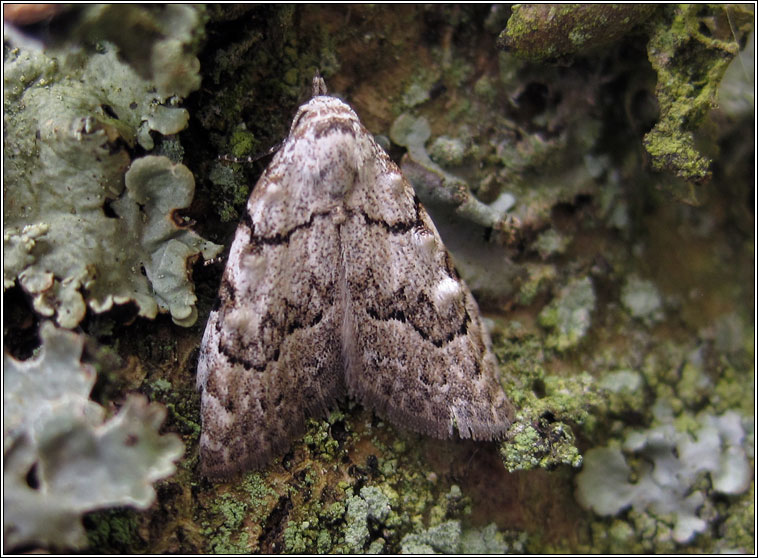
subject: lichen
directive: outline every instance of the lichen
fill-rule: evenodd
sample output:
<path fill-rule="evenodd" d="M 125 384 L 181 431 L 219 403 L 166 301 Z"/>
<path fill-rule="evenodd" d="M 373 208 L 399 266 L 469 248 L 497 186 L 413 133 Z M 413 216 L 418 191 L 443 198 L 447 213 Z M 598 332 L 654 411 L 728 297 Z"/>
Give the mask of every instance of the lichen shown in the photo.
<path fill-rule="evenodd" d="M 202 252 L 205 259 L 215 256 L 222 248 L 202 240 L 177 219 L 176 212 L 189 206 L 194 192 L 194 178 L 184 165 L 172 166 L 166 157 L 147 157 L 131 163 L 121 142 L 150 149 L 154 144 L 150 131 L 173 135 L 187 125 L 188 111 L 163 102 L 151 85 L 118 59 L 113 48 L 105 46 L 99 53 L 67 57 L 65 68 L 58 68 L 61 63 L 38 52 L 16 49 L 6 53 L 4 80 L 9 86 L 5 94 L 6 152 L 4 171 L 4 244 L 14 256 L 4 266 L 4 288 L 16 281 L 33 297 L 34 310 L 68 328 L 78 325 L 88 307 L 97 313 L 134 300 L 141 316 L 154 317 L 159 309 L 170 312 L 177 323 L 190 326 L 196 317 L 194 293 L 186 264 Z"/>
<path fill-rule="evenodd" d="M 555 299 L 540 312 L 539 321 L 542 326 L 554 330 L 546 339 L 547 346 L 563 351 L 577 345 L 587 333 L 591 324 L 591 315 L 595 308 L 596 299 L 592 282 L 588 276 L 583 278 L 572 280 L 560 290 Z"/>
<path fill-rule="evenodd" d="M 633 28 L 650 17 L 656 7 L 648 5 L 595 4 L 591 5 L 571 4 L 562 5 L 550 4 L 546 5 L 524 4 L 514 6 L 506 28 L 498 37 L 498 46 L 530 61 L 556 60 L 575 55 L 592 53 L 619 40 Z"/>
<path fill-rule="evenodd" d="M 634 275 L 628 277 L 622 288 L 621 295 L 621 300 L 624 306 L 630 313 L 634 317 L 649 325 L 659 322 L 664 318 L 662 300 L 657 288 L 652 281 L 642 279 Z"/>
<path fill-rule="evenodd" d="M 728 412 L 720 416 L 701 413 L 695 417 L 691 433 L 680 431 L 665 412 L 658 412 L 660 425 L 645 431 L 630 430 L 622 447 L 608 447 L 594 448 L 586 453 L 584 469 L 577 477 L 577 498 L 580 504 L 600 515 L 614 516 L 630 506 L 639 514 L 646 514 L 660 525 L 676 543 L 687 543 L 698 533 L 704 532 L 712 518 L 708 513 L 711 494 L 741 495 L 750 485 L 751 477 L 745 446 L 745 433 L 740 415 L 735 412 Z M 710 481 L 710 489 L 702 488 L 701 477 L 706 472 Z M 632 474 L 636 481 L 630 482 Z"/>
<path fill-rule="evenodd" d="M 639 372 L 627 369 L 620 369 L 606 373 L 598 383 L 598 386 L 605 391 L 606 404 L 610 413 L 619 416 L 626 412 L 635 411 L 645 408 L 646 402 L 643 377 Z"/>
<path fill-rule="evenodd" d="M 481 226 L 502 229 L 507 228 L 508 224 L 505 214 L 478 200 L 471 192 L 465 181 L 445 171 L 431 159 L 425 148 L 425 144 L 431 133 L 428 123 L 424 117 L 416 118 L 407 113 L 403 113 L 395 120 L 390 131 L 390 136 L 394 142 L 408 148 L 408 153 L 402 164 L 403 173 L 409 178 L 421 200 L 434 205 L 442 204 L 451 207 L 458 216 Z"/>
<path fill-rule="evenodd" d="M 376 487 L 368 486 L 361 489 L 360 494 L 349 497 L 346 504 L 345 529 L 345 542 L 352 553 L 362 550 L 369 538 L 369 521 L 374 521 L 380 523 L 385 520 L 390 511 L 389 499 Z"/>
<path fill-rule="evenodd" d="M 752 331 L 725 317 L 718 322 L 729 323 L 734 337 L 727 346 L 721 346 L 720 364 L 716 365 L 707 343 L 678 345 L 669 340 L 658 344 L 640 359 L 641 370 L 621 369 L 606 374 L 599 384 L 609 395 L 605 408 L 610 414 L 606 432 L 612 433 L 609 441 L 586 452 L 583 472 L 577 476 L 576 498 L 583 506 L 609 520 L 593 523 L 597 550 L 633 552 L 673 552 L 688 549 L 741 551 L 744 547 L 745 510 L 754 481 L 751 472 L 754 453 L 752 393 L 753 387 L 752 364 L 742 359 L 752 352 Z M 734 527 L 727 537 L 718 527 L 728 517 Z M 729 404 L 720 398 L 719 393 L 729 393 Z M 751 338 L 750 347 L 742 348 L 742 341 Z M 638 426 L 639 422 L 650 423 L 646 428 Z M 742 386 L 738 396 L 735 386 Z M 752 534 L 748 548 L 754 543 Z"/>
<path fill-rule="evenodd" d="M 711 179 L 710 159 L 699 151 L 696 145 L 695 133 L 710 110 L 715 106 L 720 82 L 729 64 L 739 51 L 741 36 L 751 28 L 752 12 L 740 8 L 714 5 L 705 9 L 695 5 L 671 5 L 656 23 L 647 46 L 649 60 L 658 75 L 656 94 L 660 108 L 660 116 L 654 128 L 646 134 L 643 144 L 652 157 L 654 169 L 670 171 L 686 181 L 682 184 L 672 183 L 669 187 L 676 198 L 684 202 L 695 204 L 702 202 L 702 195 L 695 186 Z"/>
<path fill-rule="evenodd" d="M 297 488 L 291 487 L 278 502 L 292 502 L 287 518 L 282 527 L 282 551 L 293 553 L 390 553 L 400 551 L 403 546 L 417 538 L 425 540 L 432 538 L 441 550 L 454 553 L 460 546 L 462 522 L 471 512 L 471 500 L 459 486 L 440 479 L 427 469 L 415 450 L 408 447 L 405 441 L 394 436 L 381 425 L 359 436 L 353 431 L 354 425 L 345 413 L 328 429 L 329 423 L 319 425 L 312 421 L 305 440 L 294 448 L 295 456 L 304 450 L 310 458 L 300 462 L 292 473 L 297 480 Z M 340 443 L 342 457 L 336 462 L 325 456 L 322 448 L 328 444 L 321 433 L 333 431 L 342 420 L 348 433 L 346 448 Z M 503 535 L 493 526 L 481 533 L 472 529 L 469 537 L 471 543 L 498 545 Z M 365 463 L 355 460 L 356 451 L 363 455 L 371 448 Z M 345 469 L 344 463 L 354 461 Z"/>
<path fill-rule="evenodd" d="M 158 5 L 114 4 L 67 5 L 60 13 L 65 23 L 47 27 L 41 41 L 52 55 L 64 57 L 83 48 L 96 51 L 102 41 L 108 41 L 118 48 L 120 59 L 130 65 L 141 78 L 154 82 L 157 94 L 164 99 L 174 95 L 185 97 L 200 86 L 199 61 L 195 55 L 199 41 L 203 35 L 202 20 L 203 6 L 178 4 Z M 24 41 L 29 44 L 35 33 L 33 28 Z"/>
<path fill-rule="evenodd" d="M 603 397 L 602 390 L 590 374 L 584 373 L 568 376 L 547 373 L 547 359 L 543 343 L 538 335 L 530 334 L 526 335 L 517 328 L 512 328 L 510 334 L 495 340 L 494 345 L 499 360 L 504 363 L 501 370 L 506 382 L 506 391 L 517 410 L 516 417 L 499 449 L 503 464 L 508 471 L 521 471 L 539 468 L 552 470 L 560 466 L 580 467 L 583 457 L 576 445 L 574 429 L 578 427 L 586 434 L 592 433 L 596 427 L 598 409 L 603 408 Z"/>
<path fill-rule="evenodd" d="M 553 256 L 563 254 L 571 240 L 571 238 L 561 234 L 554 229 L 548 229 L 540 234 L 534 242 L 532 246 L 544 261 Z"/>
<path fill-rule="evenodd" d="M 199 186 L 191 214 L 217 243 L 229 237 L 266 158 L 249 165 L 219 162 L 219 155 L 258 156 L 285 137 L 294 111 L 307 95 L 314 72 L 319 67 L 331 91 L 349 101 L 371 133 L 388 137 L 392 123 L 405 111 L 427 136 L 423 147 L 431 152 L 437 138 L 452 138 L 466 149 L 461 163 L 440 149 L 434 164 L 449 176 L 463 181 L 470 194 L 496 213 L 513 218 L 504 234 L 460 217 L 452 204 L 425 203 L 491 327 L 504 387 L 516 410 L 512 436 L 499 444 L 434 440 L 395 429 L 352 402 L 339 402 L 340 417 L 310 421 L 307 433 L 264 471 L 211 484 L 198 475 L 199 404 L 192 372 L 201 328 L 176 328 L 168 320 L 138 321 L 139 327 L 118 322 L 121 312 L 90 313 L 79 325 L 129 360 L 131 368 L 101 374 L 94 398 L 120 403 L 119 390 L 136 389 L 168 405 L 167 428 L 181 433 L 189 449 L 177 475 L 161 485 L 158 504 L 143 512 L 121 510 L 90 513 L 84 519 L 96 552 L 193 554 L 218 550 L 249 553 L 314 552 L 347 553 L 347 503 L 369 488 L 391 508 L 381 522 L 358 513 L 349 521 L 357 534 L 368 523 L 368 536 L 358 553 L 397 553 L 404 538 L 452 521 L 460 526 L 459 552 L 506 552 L 567 553 L 725 552 L 751 550 L 754 543 L 754 487 L 738 495 L 716 495 L 709 472 L 701 471 L 692 489 L 706 497 L 696 516 L 709 526 L 683 546 L 672 538 L 676 516 L 628 509 L 613 517 L 578 509 L 571 489 L 580 449 L 621 447 L 632 429 L 646 432 L 661 426 L 655 415 L 663 400 L 677 431 L 692 437 L 699 431 L 698 413 L 719 417 L 732 410 L 747 418 L 754 414 L 753 213 L 751 59 L 729 65 L 740 81 L 737 104 L 726 97 L 726 75 L 721 85 L 725 111 L 711 113 L 696 138 L 712 133 L 719 143 L 701 150 L 714 159 L 714 183 L 701 209 L 669 203 L 655 189 L 670 187 L 668 176 L 651 172 L 639 142 L 658 117 L 655 83 L 642 36 L 608 45 L 595 54 L 580 51 L 572 66 L 526 63 L 510 53 L 495 52 L 495 39 L 513 12 L 510 5 L 395 6 L 354 5 L 347 16 L 340 7 L 224 4 L 198 9 L 207 15 L 209 40 L 199 52 L 200 28 L 184 50 L 202 60 L 203 89 L 182 104 L 145 101 L 134 118 L 110 103 L 109 127 L 125 125 L 112 151 L 128 139 L 138 152 L 154 141 L 153 154 L 189 158 Z M 563 351 L 545 345 L 556 330 L 540 326 L 536 316 L 569 282 L 589 277 L 596 296 L 591 327 L 578 344 Z M 6 344 L 23 354 L 36 330 L 19 285 L 6 290 Z M 654 284 L 666 313 L 652 324 L 634 316 L 620 296 L 630 277 L 643 277 Z M 7 232 L 6 257 L 11 283 L 44 239 L 44 228 L 22 223 Z M 46 64 L 29 64 L 6 84 L 10 115 L 27 88 L 58 79 L 60 63 L 48 58 Z M 190 127 L 170 137 L 149 129 L 145 111 L 184 107 L 192 114 Z M 212 306 L 222 266 L 195 267 L 201 317 Z M 736 12 L 701 5 L 705 33 L 729 40 L 729 22 L 707 16 Z M 640 471 L 647 449 L 620 452 L 631 472 Z M 405 149 L 383 137 L 381 144 L 398 163 Z M 752 425 L 744 423 L 746 456 L 752 467 Z M 646 31 L 658 25 L 673 8 L 656 8 Z M 422 189 L 440 182 L 433 172 L 419 183 Z M 153 117 L 180 126 L 184 115 Z M 579 31 L 568 37 L 585 46 L 587 35 Z M 680 67 L 701 63 L 700 58 L 679 59 Z M 735 36 L 749 53 L 736 18 Z M 138 32 L 135 41 L 153 46 Z M 109 211 L 118 192 L 106 198 Z M 432 193 L 452 197 L 455 189 Z"/>
<path fill-rule="evenodd" d="M 455 166 L 461 164 L 466 154 L 465 146 L 461 140 L 456 138 L 452 138 L 445 136 L 438 136 L 432 143 L 429 149 L 429 154 L 432 160 L 441 165 L 446 166 Z"/>
<path fill-rule="evenodd" d="M 557 276 L 556 266 L 548 264 L 542 264 L 526 263 L 524 266 L 526 276 L 520 285 L 518 293 L 518 302 L 525 306 L 531 304 L 537 296 L 548 290 Z"/>
<path fill-rule="evenodd" d="M 461 532 L 461 526 L 459 521 L 448 521 L 419 532 L 406 535 L 401 542 L 401 554 L 425 554 L 438 553 L 453 554 L 459 551 Z"/>
<path fill-rule="evenodd" d="M 459 551 L 464 554 L 505 554 L 511 549 L 510 545 L 506 542 L 504 535 L 498 529 L 496 523 L 491 523 L 480 529 L 467 529 L 462 533 Z M 514 548 L 515 553 L 521 551 Z"/>
<path fill-rule="evenodd" d="M 259 550 L 258 540 L 262 526 L 260 524 L 271 511 L 277 500 L 278 495 L 267 477 L 254 471 L 241 478 L 232 491 L 218 493 L 207 506 L 202 534 L 207 541 L 207 550 L 217 553 L 249 553 Z"/>
<path fill-rule="evenodd" d="M 183 445 L 176 435 L 161 435 L 158 431 L 165 418 L 165 409 L 139 395 L 128 396 L 117 414 L 105 421 L 105 409 L 87 398 L 96 380 L 93 368 L 79 362 L 84 342 L 81 336 L 57 329 L 47 322 L 41 328 L 42 346 L 36 358 L 20 362 L 6 355 L 4 359 L 3 430 L 4 438 L 3 505 L 6 512 L 3 518 L 4 542 L 12 548 L 28 545 L 39 545 L 50 548 L 84 548 L 88 542 L 80 521 L 82 514 L 93 510 L 126 505 L 145 510 L 157 497 L 151 484 L 175 472 L 174 462 L 185 452 Z"/>
<path fill-rule="evenodd" d="M 194 190 L 194 179 L 191 172 L 183 164 L 174 165 L 165 157 L 147 156 L 134 161 L 124 177 L 128 196 L 115 201 L 112 206 L 139 241 L 137 258 L 144 267 L 159 309 L 169 311 L 175 323 L 186 326 L 192 325 L 196 320 L 195 296 L 188 277 L 187 260 L 202 252 L 204 259 L 211 259 L 220 252 L 221 246 L 206 241 L 187 229 L 185 223 L 175 223 L 175 212 L 190 205 Z M 140 305 L 148 317 L 154 317 L 155 312 L 149 310 L 150 303 L 146 301 Z M 173 219 L 166 219 L 167 214 Z"/>

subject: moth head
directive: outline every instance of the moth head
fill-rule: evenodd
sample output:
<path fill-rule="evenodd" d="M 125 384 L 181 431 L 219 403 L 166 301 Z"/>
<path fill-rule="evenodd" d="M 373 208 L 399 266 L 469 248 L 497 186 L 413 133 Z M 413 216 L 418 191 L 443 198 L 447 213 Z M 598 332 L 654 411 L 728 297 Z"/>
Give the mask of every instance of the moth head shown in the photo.
<path fill-rule="evenodd" d="M 348 129 L 359 130 L 361 125 L 358 118 L 354 111 L 343 101 L 335 97 L 324 95 L 318 95 L 300 107 L 293 121 L 290 132 L 290 136 L 297 135 L 304 135 L 311 131 L 319 136 L 326 131 L 338 129 L 344 131 Z"/>

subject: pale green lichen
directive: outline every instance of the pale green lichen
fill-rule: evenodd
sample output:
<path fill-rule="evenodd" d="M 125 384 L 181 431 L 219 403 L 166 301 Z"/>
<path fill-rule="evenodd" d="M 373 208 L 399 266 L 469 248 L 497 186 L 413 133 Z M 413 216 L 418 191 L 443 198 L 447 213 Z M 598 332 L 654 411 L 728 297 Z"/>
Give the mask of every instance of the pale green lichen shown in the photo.
<path fill-rule="evenodd" d="M 518 302 L 523 305 L 528 305 L 532 303 L 538 295 L 546 291 L 553 283 L 557 276 L 557 271 L 555 266 L 550 264 L 543 264 L 525 263 L 524 268 L 526 275 L 519 288 L 518 295 Z"/>
<path fill-rule="evenodd" d="M 516 417 L 499 449 L 505 468 L 510 471 L 525 470 L 540 468 L 551 470 L 559 466 L 580 467 L 583 458 L 577 447 L 572 425 L 577 426 L 587 433 L 593 432 L 597 425 L 597 411 L 603 407 L 603 393 L 589 373 L 582 373 L 571 376 L 562 376 L 546 373 L 544 347 L 539 337 L 518 335 L 512 338 L 496 340 L 494 345 L 499 360 L 503 362 L 503 377 L 507 379 L 506 391 L 517 410 Z"/>
<path fill-rule="evenodd" d="M 532 249 L 536 250 L 542 259 L 545 260 L 553 256 L 563 254 L 571 241 L 571 237 L 565 236 L 552 228 L 542 232 L 532 244 Z"/>
<path fill-rule="evenodd" d="M 340 468 L 340 463 L 347 462 L 352 452 L 348 452 L 336 463 L 319 460 L 304 464 L 295 475 L 300 480 L 298 488 L 288 493 L 293 505 L 283 532 L 284 551 L 289 552 L 354 553 L 398 552 L 404 544 L 415 539 L 404 540 L 406 536 L 428 537 L 428 531 L 440 535 L 448 533 L 451 520 L 460 531 L 461 519 L 471 513 L 471 502 L 459 486 L 453 484 L 447 488 L 404 441 L 395 439 L 389 446 L 382 442 L 386 437 L 381 426 L 375 438 L 357 440 L 364 448 L 368 442 L 375 448 L 367 460 L 365 468 L 357 462 L 346 470 Z M 493 527 L 481 534 L 471 533 L 471 541 L 479 539 L 482 544 L 496 545 L 500 539 Z M 318 448 L 324 443 L 311 440 L 302 445 L 316 458 L 321 454 Z M 438 541 L 448 552 L 459 548 L 460 533 L 448 542 Z M 367 481 L 357 492 L 353 489 L 360 479 Z M 317 433 L 311 425 L 309 435 Z M 345 428 L 352 430 L 348 421 Z"/>
<path fill-rule="evenodd" d="M 194 179 L 192 173 L 183 164 L 174 165 L 165 157 L 146 156 L 133 162 L 125 176 L 125 181 L 128 197 L 123 197 L 112 204 L 113 207 L 139 241 L 138 261 L 143 265 L 159 308 L 170 313 L 175 323 L 187 326 L 192 325 L 197 319 L 196 301 L 187 268 L 187 260 L 201 253 L 205 259 L 211 259 L 219 253 L 222 247 L 204 240 L 181 223 L 177 224 L 166 216 L 174 217 L 177 210 L 188 207 L 194 194 Z M 145 309 L 145 314 L 152 318 L 149 300 L 139 305 Z"/>
<path fill-rule="evenodd" d="M 429 87 L 423 85 L 417 82 L 413 82 L 408 87 L 402 96 L 403 105 L 409 108 L 422 104 L 430 99 L 429 91 Z"/>
<path fill-rule="evenodd" d="M 465 181 L 446 172 L 440 166 L 433 162 L 426 150 L 425 145 L 431 134 L 428 122 L 424 117 L 417 118 L 403 112 L 394 122 L 390 131 L 390 137 L 397 144 L 408 148 L 408 159 L 403 164 L 403 172 L 413 185 L 416 192 L 424 203 L 448 206 L 461 218 L 485 227 L 506 228 L 505 214 L 478 200 L 471 192 Z"/>
<path fill-rule="evenodd" d="M 456 166 L 461 164 L 466 154 L 466 150 L 465 146 L 461 140 L 456 138 L 452 138 L 445 136 L 438 136 L 432 143 L 429 149 L 429 155 L 433 161 L 443 166 Z"/>
<path fill-rule="evenodd" d="M 413 533 L 405 536 L 401 542 L 401 554 L 421 554 L 442 553 L 449 554 L 458 553 L 461 541 L 461 528 L 460 521 L 455 520 L 451 520 L 429 528 L 417 533 Z"/>
<path fill-rule="evenodd" d="M 36 240 L 40 237 L 46 235 L 49 230 L 49 225 L 45 223 L 39 223 L 31 225 L 26 225 L 20 231 L 16 229 L 4 229 L 4 236 L 3 253 L 4 289 L 10 288 L 15 284 L 16 278 L 23 270 L 34 262 L 34 256 L 31 254 L 36 245 Z"/>
<path fill-rule="evenodd" d="M 503 533 L 499 531 L 495 523 L 491 523 L 480 529 L 466 529 L 462 534 L 460 543 L 459 552 L 466 554 L 480 555 L 485 554 L 505 554 L 511 550 L 511 546 L 506 541 Z M 514 551 L 519 552 L 523 550 L 513 549 Z"/>
<path fill-rule="evenodd" d="M 664 317 L 662 300 L 657 288 L 653 282 L 649 280 L 642 279 L 635 275 L 628 277 L 621 291 L 621 299 L 622 303 L 632 316 L 638 319 L 649 325 L 660 322 Z"/>
<path fill-rule="evenodd" d="M 278 495 L 265 477 L 256 472 L 247 474 L 235 484 L 235 492 L 224 492 L 215 497 L 208 509 L 208 518 L 202 531 L 203 536 L 207 538 L 208 549 L 215 553 L 249 554 L 257 549 L 256 542 L 260 534 L 260 524 L 271 510 L 271 502 L 275 502 Z"/>
<path fill-rule="evenodd" d="M 209 542 L 209 547 L 212 552 L 220 554 L 232 554 L 249 553 L 253 550 L 249 547 L 249 534 L 242 527 L 247 515 L 248 506 L 245 502 L 240 503 L 231 494 L 222 494 L 214 506 L 217 513 L 221 515 L 223 519 L 221 524 L 213 534 Z"/>
<path fill-rule="evenodd" d="M 359 495 L 352 496 L 347 499 L 347 507 L 345 519 L 345 542 L 350 550 L 354 552 L 362 550 L 369 537 L 369 522 L 374 521 L 381 523 L 386 519 L 390 511 L 390 500 L 376 487 L 371 486 L 362 488 Z"/>
<path fill-rule="evenodd" d="M 68 56 L 65 71 L 58 68 L 60 62 L 33 51 L 7 50 L 4 79 L 10 85 L 5 96 L 6 149 L 4 171 L 4 243 L 15 256 L 4 265 L 4 287 L 11 286 L 15 278 L 32 297 L 35 310 L 45 316 L 53 316 L 60 325 L 71 328 L 80 323 L 88 307 L 97 313 L 134 300 L 142 316 L 155 317 L 159 308 L 170 312 L 177 323 L 190 326 L 196 317 L 195 300 L 187 263 L 201 252 L 206 259 L 214 256 L 222 249 L 187 230 L 185 223 L 174 223 L 176 211 L 190 206 L 194 190 L 194 179 L 184 165 L 172 166 L 166 158 L 156 157 L 135 161 L 124 178 L 130 155 L 119 147 L 119 140 L 152 148 L 150 130 L 173 135 L 187 125 L 188 111 L 163 103 L 150 82 L 144 80 L 118 59 L 112 47 L 104 47 L 100 52 Z M 143 265 L 149 279 L 141 275 Z"/>
<path fill-rule="evenodd" d="M 87 541 L 81 522 L 82 514 L 93 510 L 126 505 L 142 509 L 149 507 L 156 498 L 152 484 L 176 471 L 174 463 L 184 452 L 183 445 L 176 435 L 162 435 L 158 433 L 165 416 L 165 409 L 157 404 L 151 404 L 141 395 L 130 395 L 115 416 L 105 421 L 105 409 L 88 398 L 97 376 L 92 368 L 79 362 L 84 342 L 83 337 L 55 328 L 47 321 L 40 330 L 43 344 L 36 358 L 20 362 L 6 355 L 4 359 L 3 427 L 4 440 L 3 503 L 5 512 L 3 518 L 4 543 L 12 548 L 27 545 L 39 545 L 50 548 L 83 548 Z"/>
<path fill-rule="evenodd" d="M 203 35 L 203 7 L 198 5 L 175 4 L 157 5 L 123 4 L 66 5 L 64 25 L 50 25 L 45 35 L 45 46 L 52 55 L 65 57 L 85 46 L 96 51 L 102 41 L 109 41 L 118 48 L 120 60 L 125 61 L 142 79 L 152 81 L 156 87 L 156 93 L 164 99 L 173 96 L 184 97 L 199 88 L 201 78 L 199 61 L 195 55 Z"/>
<path fill-rule="evenodd" d="M 747 421 L 732 410 L 718 417 L 704 412 L 689 418 L 689 432 L 680 430 L 673 421 L 671 410 L 662 402 L 657 402 L 656 419 L 659 425 L 648 430 L 629 430 L 622 448 L 612 446 L 595 448 L 586 453 L 584 469 L 577 477 L 577 499 L 582 506 L 604 516 L 614 516 L 631 506 L 637 514 L 646 515 L 657 524 L 659 534 L 681 544 L 691 541 L 695 534 L 703 532 L 715 517 L 708 510 L 714 505 L 709 499 L 712 494 L 738 495 L 747 490 L 751 482 L 750 468 L 746 453 L 752 453 L 752 442 L 747 440 L 743 423 Z M 711 482 L 705 485 L 701 482 L 705 474 Z"/>
<path fill-rule="evenodd" d="M 606 391 L 605 400 L 608 411 L 618 416 L 630 412 L 638 413 L 646 407 L 646 396 L 644 379 L 640 373 L 634 370 L 622 369 L 610 372 L 604 375 L 598 383 L 598 387 Z"/>
<path fill-rule="evenodd" d="M 474 528 L 463 529 L 460 520 L 447 520 L 428 528 L 406 535 L 401 542 L 400 553 L 405 554 L 470 554 L 474 555 L 491 554 L 504 554 L 510 552 L 523 552 L 526 533 L 505 533 L 499 530 L 494 522 L 480 529 Z"/>
<path fill-rule="evenodd" d="M 578 345 L 591 326 L 591 315 L 595 308 L 596 299 L 592 282 L 588 276 L 580 279 L 573 279 L 560 290 L 554 300 L 539 313 L 539 324 L 554 331 L 546 339 L 547 346 L 562 351 Z"/>

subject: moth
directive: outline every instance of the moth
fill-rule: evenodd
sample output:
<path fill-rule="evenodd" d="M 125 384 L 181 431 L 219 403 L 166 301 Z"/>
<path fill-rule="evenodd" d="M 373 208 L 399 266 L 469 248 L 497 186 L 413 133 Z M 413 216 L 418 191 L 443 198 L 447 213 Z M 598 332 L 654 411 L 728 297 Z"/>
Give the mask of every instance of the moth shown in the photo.
<path fill-rule="evenodd" d="M 514 409 L 499 383 L 497 365 L 475 299 L 456 271 L 436 229 L 407 180 L 346 103 L 327 94 L 323 79 L 316 77 L 313 98 L 298 109 L 288 137 L 255 186 L 233 240 L 217 298 L 206 327 L 199 354 L 197 384 L 201 394 L 202 431 L 200 449 L 203 474 L 214 479 L 261 466 L 290 446 L 292 440 L 303 433 L 307 417 L 321 418 L 346 394 L 396 425 L 438 438 L 460 437 L 487 440 L 501 438 L 511 423 Z"/>

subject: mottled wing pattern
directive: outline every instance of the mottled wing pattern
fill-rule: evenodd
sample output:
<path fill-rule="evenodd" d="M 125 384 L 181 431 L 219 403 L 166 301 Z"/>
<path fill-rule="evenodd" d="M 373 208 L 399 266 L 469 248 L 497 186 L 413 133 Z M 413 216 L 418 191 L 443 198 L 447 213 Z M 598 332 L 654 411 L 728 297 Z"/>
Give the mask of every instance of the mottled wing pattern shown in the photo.
<path fill-rule="evenodd" d="M 340 340 L 342 317 L 338 295 L 340 248 L 337 228 L 334 222 L 335 204 L 317 193 L 319 169 L 307 164 L 308 154 L 301 153 L 303 142 L 311 141 L 292 133 L 254 189 L 232 245 L 222 280 L 217 303 L 210 316 L 200 350 L 197 381 L 202 393 L 202 431 L 200 449 L 203 472 L 210 477 L 227 476 L 235 472 L 264 465 L 271 457 L 287 449 L 292 439 L 302 433 L 307 416 L 323 416 L 336 398 L 344 394 L 343 369 Z"/>
<path fill-rule="evenodd" d="M 459 277 L 433 223 L 400 171 L 366 130 L 357 136 L 362 142 L 363 161 L 358 164 L 360 179 L 346 196 L 346 222 L 339 228 L 347 293 L 345 334 L 346 382 L 349 393 L 394 423 L 439 438 L 451 437 L 456 429 L 461 437 L 487 440 L 501 437 L 513 420 L 513 410 L 499 383 L 496 362 L 475 301 L 466 285 Z"/>
<path fill-rule="evenodd" d="M 205 476 L 218 477 L 264 464 L 303 431 L 307 416 L 321 416 L 345 391 L 398 425 L 441 438 L 452 436 L 456 430 L 463 438 L 492 439 L 502 436 L 512 420 L 513 410 L 498 381 L 496 363 L 474 299 L 455 271 L 435 227 L 404 177 L 346 104 L 334 98 L 319 95 L 299 109 L 288 138 L 254 189 L 231 248 L 216 307 L 212 310 L 201 346 L 198 368 L 198 386 L 202 391 L 201 459 Z"/>

